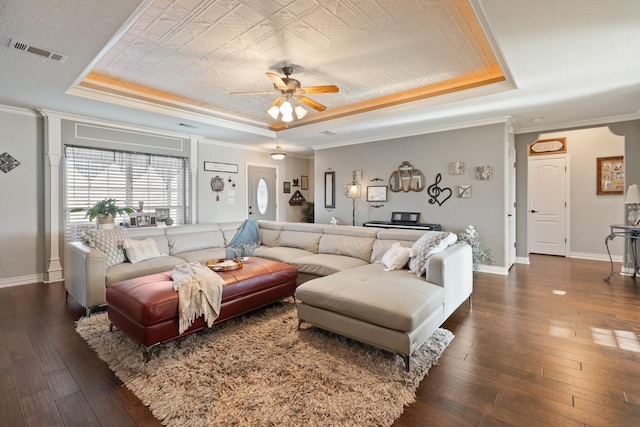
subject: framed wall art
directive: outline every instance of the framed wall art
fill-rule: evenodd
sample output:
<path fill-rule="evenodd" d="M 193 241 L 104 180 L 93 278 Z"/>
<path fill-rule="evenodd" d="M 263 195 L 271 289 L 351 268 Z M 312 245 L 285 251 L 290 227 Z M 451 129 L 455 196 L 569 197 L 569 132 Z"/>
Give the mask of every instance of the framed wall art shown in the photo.
<path fill-rule="evenodd" d="M 308 188 L 308 176 L 306 176 L 302 175 L 300 180 L 301 190 L 307 190 Z"/>
<path fill-rule="evenodd" d="M 614 156 L 612 157 L 600 157 L 596 159 L 597 175 L 597 195 L 622 195 L 624 192 L 624 156 Z"/>
<path fill-rule="evenodd" d="M 387 192 L 388 186 L 367 186 L 367 202 L 387 202 Z"/>
<path fill-rule="evenodd" d="M 220 172 L 233 173 L 238 173 L 238 164 L 225 163 L 209 161 L 204 161 L 204 171 Z"/>
<path fill-rule="evenodd" d="M 467 184 L 463 185 L 458 185 L 457 188 L 457 197 L 460 198 L 471 198 L 472 196 L 472 186 Z"/>
<path fill-rule="evenodd" d="M 283 182 L 283 192 L 286 193 L 291 193 L 291 182 Z"/>

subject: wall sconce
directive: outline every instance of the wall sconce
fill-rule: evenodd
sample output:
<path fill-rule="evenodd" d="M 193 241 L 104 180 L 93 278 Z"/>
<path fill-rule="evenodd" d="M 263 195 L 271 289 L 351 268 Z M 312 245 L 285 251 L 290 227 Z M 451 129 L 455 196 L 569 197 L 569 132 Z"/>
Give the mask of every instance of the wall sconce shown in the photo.
<path fill-rule="evenodd" d="M 640 212 L 639 214 L 638 209 L 640 202 L 640 191 L 637 184 L 633 184 L 628 187 L 624 200 L 624 204 L 627 205 L 629 210 L 627 220 L 628 224 L 632 225 L 636 225 L 636 223 L 640 217 Z"/>
<path fill-rule="evenodd" d="M 276 146 L 276 151 L 270 154 L 272 159 L 277 160 L 282 160 L 286 157 L 286 153 L 280 151 L 281 146 Z"/>

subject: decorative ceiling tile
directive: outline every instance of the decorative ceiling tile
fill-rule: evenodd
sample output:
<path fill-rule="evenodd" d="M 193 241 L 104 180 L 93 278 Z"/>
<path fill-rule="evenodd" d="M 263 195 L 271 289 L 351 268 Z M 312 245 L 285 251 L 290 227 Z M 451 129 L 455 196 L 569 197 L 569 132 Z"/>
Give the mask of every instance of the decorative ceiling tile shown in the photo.
<path fill-rule="evenodd" d="M 330 118 L 332 109 L 339 108 L 342 113 L 352 114 L 380 106 L 431 96 L 431 85 L 460 80 L 464 85 L 482 85 L 504 76 L 470 4 L 465 0 L 332 0 L 155 0 L 126 33 L 98 60 L 94 69 L 82 84 L 94 88 L 97 81 L 104 90 L 121 94 L 139 89 L 142 94 L 151 93 L 169 103 L 178 98 L 182 104 L 191 102 L 199 108 L 208 108 L 213 116 L 236 114 L 274 126 L 264 111 L 276 95 L 230 95 L 231 92 L 256 91 L 273 91 L 273 85 L 264 72 L 282 73 L 282 66 L 293 66 L 293 76 L 305 86 L 336 84 L 340 89 L 339 93 L 312 95 L 313 99 L 329 107 L 324 113 L 312 112 L 301 123 L 324 117 Z M 472 76 L 474 81 L 460 79 L 464 76 Z"/>

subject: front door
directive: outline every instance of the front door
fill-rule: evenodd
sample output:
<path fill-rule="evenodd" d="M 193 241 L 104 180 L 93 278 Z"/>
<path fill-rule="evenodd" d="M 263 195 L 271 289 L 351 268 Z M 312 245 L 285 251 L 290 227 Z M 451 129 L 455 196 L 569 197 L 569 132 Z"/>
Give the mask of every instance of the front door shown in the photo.
<path fill-rule="evenodd" d="M 276 200 L 276 168 L 261 166 L 248 165 L 247 169 L 248 179 L 247 178 L 248 210 L 248 217 L 258 220 L 270 220 L 275 221 L 277 209 Z"/>
<path fill-rule="evenodd" d="M 564 156 L 551 158 L 543 156 L 529 160 L 528 178 L 529 194 L 529 231 L 530 253 L 567 256 L 567 245 L 566 232 L 567 228 L 566 221 L 566 160 Z"/>

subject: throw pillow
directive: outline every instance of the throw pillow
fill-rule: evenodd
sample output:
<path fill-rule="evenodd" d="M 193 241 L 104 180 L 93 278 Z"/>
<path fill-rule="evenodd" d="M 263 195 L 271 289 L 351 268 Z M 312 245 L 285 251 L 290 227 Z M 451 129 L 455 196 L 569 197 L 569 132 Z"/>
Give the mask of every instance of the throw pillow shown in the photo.
<path fill-rule="evenodd" d="M 126 252 L 126 256 L 132 264 L 138 263 L 138 262 L 158 257 L 160 256 L 159 250 L 156 241 L 151 238 L 137 240 L 135 239 L 128 239 L 124 241 L 123 246 Z"/>
<path fill-rule="evenodd" d="M 105 229 L 92 229 L 84 231 L 83 236 L 86 242 L 92 247 L 101 250 L 106 256 L 106 266 L 108 267 L 125 262 L 126 258 L 125 252 L 123 248 L 124 241 L 128 238 L 128 234 L 125 228 L 121 227 L 116 227 L 116 228 L 104 230 Z"/>
<path fill-rule="evenodd" d="M 411 248 L 401 246 L 400 243 L 395 242 L 392 246 L 384 255 L 382 259 L 382 262 L 386 268 L 384 271 L 389 271 L 401 269 L 406 265 L 410 258 Z"/>
<path fill-rule="evenodd" d="M 429 257 L 442 251 L 457 241 L 457 235 L 449 232 L 439 232 L 431 231 L 426 233 L 416 241 L 412 247 L 412 255 L 409 264 L 410 270 L 419 276 L 427 272 L 427 262 Z"/>

